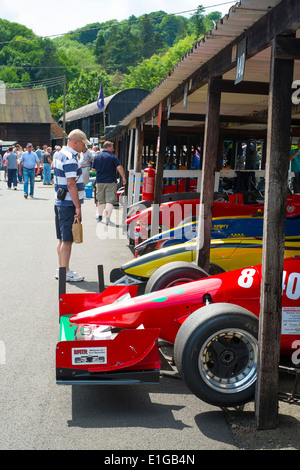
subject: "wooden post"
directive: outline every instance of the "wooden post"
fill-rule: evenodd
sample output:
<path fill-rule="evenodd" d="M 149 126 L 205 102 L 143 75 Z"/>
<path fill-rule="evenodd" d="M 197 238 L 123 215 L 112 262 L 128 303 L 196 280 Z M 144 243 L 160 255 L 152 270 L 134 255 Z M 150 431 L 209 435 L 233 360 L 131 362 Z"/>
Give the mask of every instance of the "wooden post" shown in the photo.
<path fill-rule="evenodd" d="M 159 210 L 163 185 L 163 176 L 165 160 L 167 139 L 168 121 L 165 113 L 163 113 L 159 130 L 159 150 L 157 154 L 156 165 L 156 172 L 154 192 L 154 197 L 152 213 L 151 232 L 151 236 L 158 234 L 159 230 Z"/>
<path fill-rule="evenodd" d="M 136 133 L 137 138 L 136 141 L 135 162 L 134 171 L 135 169 L 135 181 L 134 196 L 133 203 L 139 202 L 140 198 L 140 192 L 141 182 L 142 172 L 141 174 L 142 168 L 143 147 L 144 143 L 144 132 L 140 130 L 137 130 Z"/>
<path fill-rule="evenodd" d="M 266 184 L 263 241 L 262 272 L 260 311 L 258 373 L 255 405 L 256 409 L 256 419 L 258 429 L 273 429 L 277 427 L 278 409 L 278 393 L 281 323 L 281 307 L 282 277 L 284 257 L 285 221 L 289 161 L 291 114 L 291 101 L 294 60 L 276 59 L 276 37 L 272 42 L 268 127 L 268 137 L 266 171 Z"/>
<path fill-rule="evenodd" d="M 219 140 L 219 122 L 220 110 L 221 92 L 215 91 L 214 85 L 221 79 L 211 79 L 209 82 L 206 112 L 205 131 L 204 140 L 203 159 L 202 178 L 200 204 L 199 228 L 196 261 L 197 265 L 207 272 L 209 271 L 210 249 L 212 221 L 212 213 L 214 194 L 215 172 L 217 163 Z M 202 217 L 203 222 L 200 221 Z"/>
<path fill-rule="evenodd" d="M 136 172 L 141 173 L 142 169 L 143 157 L 144 139 L 144 131 L 140 131 L 138 136 L 137 149 L 137 155 L 136 168 Z"/>

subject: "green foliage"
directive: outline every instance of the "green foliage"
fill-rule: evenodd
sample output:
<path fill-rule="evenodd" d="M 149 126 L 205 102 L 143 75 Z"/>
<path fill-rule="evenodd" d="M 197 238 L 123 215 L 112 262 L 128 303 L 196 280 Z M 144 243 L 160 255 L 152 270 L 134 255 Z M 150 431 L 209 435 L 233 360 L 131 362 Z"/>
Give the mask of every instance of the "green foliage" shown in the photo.
<path fill-rule="evenodd" d="M 86 105 L 96 101 L 99 93 L 101 82 L 103 82 L 103 86 L 105 91 L 106 97 L 117 92 L 116 88 L 111 84 L 111 80 L 108 74 L 105 71 L 99 72 L 94 71 L 89 73 L 83 73 L 77 78 L 72 81 L 69 86 L 66 97 L 66 110 L 69 111 Z"/>
<path fill-rule="evenodd" d="M 138 87 L 151 91 L 159 84 L 168 73 L 192 47 L 195 42 L 195 36 L 187 36 L 170 49 L 165 53 L 154 55 L 149 59 L 143 60 L 137 67 L 129 67 L 129 73 L 125 78 L 122 84 L 122 89 Z"/>
<path fill-rule="evenodd" d="M 6 45 L 1 43 L 14 40 L 17 37 L 32 38 L 35 36 L 32 30 L 31 30 L 20 24 L 13 22 L 9 22 L 8 20 L 0 19 L 0 50 Z"/>
<path fill-rule="evenodd" d="M 176 15 L 169 15 L 161 10 L 137 17 L 132 15 L 126 20 L 120 22 L 114 19 L 102 23 L 96 22 L 55 39 L 39 38 L 31 30 L 20 24 L 0 19 L 0 79 L 8 86 L 20 87 L 29 85 L 47 88 L 52 116 L 57 120 L 61 117 L 63 109 L 63 93 L 62 76 L 66 77 L 67 88 L 66 95 L 66 110 L 72 110 L 96 101 L 101 83 L 103 80 L 105 97 L 124 89 L 135 87 L 151 90 L 157 86 L 193 45 L 222 15 L 217 11 L 205 16 L 203 6 L 199 5 L 196 12 L 189 18 Z"/>

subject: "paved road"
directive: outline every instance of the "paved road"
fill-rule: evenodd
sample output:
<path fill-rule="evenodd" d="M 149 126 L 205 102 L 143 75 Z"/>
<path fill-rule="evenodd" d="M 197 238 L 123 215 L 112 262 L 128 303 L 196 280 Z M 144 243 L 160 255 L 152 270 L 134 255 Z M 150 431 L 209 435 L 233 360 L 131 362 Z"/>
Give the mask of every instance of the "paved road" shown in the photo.
<path fill-rule="evenodd" d="M 163 376 L 160 385 L 144 386 L 81 386 L 57 386 L 55 382 L 55 347 L 58 340 L 58 284 L 54 277 L 57 266 L 56 245 L 53 216 L 53 187 L 44 187 L 40 182 L 36 182 L 35 200 L 24 200 L 21 184 L 16 192 L 7 190 L 2 174 L 0 184 L 0 233 L 1 247 L 0 292 L 0 392 L 1 408 L 0 431 L 0 449 L 53 449 L 57 449 L 141 450 L 178 451 L 236 449 L 245 445 L 237 432 L 237 426 L 232 425 L 232 415 L 228 421 L 223 411 L 203 403 L 190 393 L 181 380 Z M 97 265 L 103 264 L 106 286 L 109 282 L 110 270 L 133 258 L 126 239 L 118 228 L 112 227 L 107 228 L 95 222 L 95 206 L 93 200 L 87 199 L 83 207 L 84 229 L 84 245 L 74 245 L 71 268 L 85 275 L 85 282 L 74 285 L 67 284 L 67 292 L 97 292 L 98 286 Z M 112 219 L 118 224 L 121 220 L 121 210 L 115 209 Z M 256 441 L 248 442 L 256 448 Z M 284 429 L 291 427 L 288 421 Z"/>
<path fill-rule="evenodd" d="M 2 174 L 0 184 L 0 237 L 1 241 L 0 300 L 0 392 L 1 399 L 0 449 L 72 449 L 141 450 L 146 448 L 159 450 L 236 449 L 229 427 L 222 411 L 207 405 L 196 399 L 179 379 L 163 377 L 160 385 L 128 387 L 57 386 L 55 382 L 55 347 L 58 340 L 58 282 L 53 278 L 57 265 L 55 236 L 53 218 L 53 187 L 45 187 L 37 181 L 34 200 L 24 200 L 21 184 L 17 191 L 7 190 Z M 109 272 L 133 256 L 128 246 L 128 242 L 119 229 L 110 226 L 107 232 L 103 225 L 95 222 L 95 206 L 92 199 L 86 200 L 83 208 L 84 226 L 84 245 L 74 245 L 71 268 L 85 275 L 85 282 L 74 285 L 67 284 L 67 292 L 98 291 L 97 265 L 104 265 L 105 283 L 109 284 Z M 116 223 L 121 211 L 115 209 L 113 217 Z"/>

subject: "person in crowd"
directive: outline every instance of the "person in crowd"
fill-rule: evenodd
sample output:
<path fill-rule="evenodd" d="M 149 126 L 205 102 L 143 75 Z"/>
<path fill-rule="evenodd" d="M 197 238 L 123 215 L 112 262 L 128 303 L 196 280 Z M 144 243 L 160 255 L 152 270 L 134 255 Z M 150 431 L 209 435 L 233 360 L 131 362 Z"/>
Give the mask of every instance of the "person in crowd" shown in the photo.
<path fill-rule="evenodd" d="M 60 146 L 55 146 L 54 148 L 53 155 L 53 159 L 54 157 L 56 152 L 58 152 L 62 149 L 61 148 Z"/>
<path fill-rule="evenodd" d="M 23 154 L 20 160 L 19 170 L 19 174 L 21 174 L 21 168 L 23 165 L 24 187 L 24 196 L 26 200 L 28 197 L 28 187 L 30 183 L 30 198 L 34 197 L 35 172 L 35 165 L 37 164 L 39 169 L 40 163 L 39 158 L 33 150 L 33 145 L 29 142 L 26 147 L 26 151 Z"/>
<path fill-rule="evenodd" d="M 23 180 L 23 166 L 20 167 L 20 162 L 23 152 L 21 146 L 18 144 L 16 144 L 14 152 L 17 154 L 18 158 L 18 165 L 17 178 L 19 183 L 21 183 Z M 21 175 L 19 171 L 19 170 L 21 169 Z"/>
<path fill-rule="evenodd" d="M 92 151 L 94 154 L 95 155 L 99 154 L 100 152 L 99 146 L 98 145 L 94 145 L 96 146 L 93 146 Z"/>
<path fill-rule="evenodd" d="M 36 146 L 36 148 L 35 152 L 39 159 L 40 161 L 42 157 L 42 151 L 40 147 L 41 146 Z"/>
<path fill-rule="evenodd" d="M 108 226 L 111 222 L 110 220 L 113 209 L 113 204 L 117 202 L 117 185 L 116 170 L 118 171 L 123 181 L 123 185 L 127 184 L 124 170 L 118 158 L 114 153 L 114 144 L 108 141 L 103 144 L 103 151 L 94 158 L 92 165 L 93 170 L 96 172 L 96 196 L 98 212 L 97 220 L 102 221 L 103 214 L 105 210 L 106 222 Z"/>
<path fill-rule="evenodd" d="M 1 179 L 1 173 L 3 158 L 1 152 L 0 154 L 0 181 Z"/>
<path fill-rule="evenodd" d="M 4 181 L 7 182 L 7 158 L 8 152 L 5 152 L 3 156 L 3 160 L 4 176 Z"/>
<path fill-rule="evenodd" d="M 191 164 L 191 169 L 194 170 L 199 170 L 200 168 L 201 157 L 200 152 L 200 147 L 197 147 L 196 151 L 194 153 Z"/>
<path fill-rule="evenodd" d="M 50 185 L 51 183 L 51 174 L 52 154 L 52 149 L 51 147 L 47 147 L 43 154 L 42 160 L 43 162 L 43 178 L 44 176 L 43 184 L 46 185 Z"/>
<path fill-rule="evenodd" d="M 7 158 L 7 185 L 8 189 L 11 189 L 12 185 L 13 185 L 14 190 L 17 190 L 17 180 L 18 158 L 17 154 L 13 152 L 13 147 L 10 147 L 6 158 Z"/>
<path fill-rule="evenodd" d="M 80 282 L 85 278 L 70 270 L 70 261 L 73 241 L 72 226 L 75 218 L 82 219 L 81 206 L 84 201 L 84 192 L 85 186 L 83 180 L 81 166 L 79 160 L 79 156 L 86 146 L 90 145 L 85 133 L 79 129 L 75 129 L 69 134 L 67 144 L 61 150 L 56 152 L 53 159 L 55 194 L 55 204 L 54 202 L 56 234 L 58 241 L 57 248 L 59 267 L 54 277 L 59 278 L 59 268 L 66 268 L 66 280 L 69 282 Z"/>
<path fill-rule="evenodd" d="M 93 155 L 91 151 L 87 148 L 86 147 L 82 153 L 81 151 L 80 158 L 80 162 L 82 170 L 84 183 L 86 186 L 89 182 L 90 176 L 91 164 L 93 160 Z"/>
<path fill-rule="evenodd" d="M 293 185 L 294 193 L 300 193 L 300 139 L 298 139 L 297 145 L 297 149 L 294 149 L 290 151 L 289 160 L 290 158 L 291 164 L 291 171 L 294 172 L 295 177 L 294 175 Z"/>

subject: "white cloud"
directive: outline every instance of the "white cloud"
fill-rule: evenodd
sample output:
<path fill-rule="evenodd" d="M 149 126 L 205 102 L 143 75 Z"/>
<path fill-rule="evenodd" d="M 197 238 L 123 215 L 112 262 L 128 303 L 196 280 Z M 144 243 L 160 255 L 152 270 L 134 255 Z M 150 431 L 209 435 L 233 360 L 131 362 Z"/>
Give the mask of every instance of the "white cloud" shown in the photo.
<path fill-rule="evenodd" d="M 87 0 L 84 2 L 81 0 L 52 0 L 45 9 L 45 3 L 38 0 L 0 0 L 0 18 L 19 23 L 33 30 L 35 34 L 42 36 L 59 35 L 95 22 L 103 22 L 112 19 L 121 20 L 126 19 L 132 15 L 139 16 L 145 13 L 162 10 L 168 13 L 180 13 L 185 11 L 185 17 L 193 13 L 188 11 L 196 9 L 199 3 L 206 7 L 214 6 L 206 10 L 206 15 L 212 11 L 221 11 L 222 15 L 226 14 L 232 4 L 236 3 L 235 1 L 227 3 L 225 0 L 204 0 L 200 3 L 199 0 L 186 0 L 184 2 L 177 0 L 153 0 L 150 2 L 143 2 L 135 0 L 112 0 L 109 2 L 106 0 Z"/>

